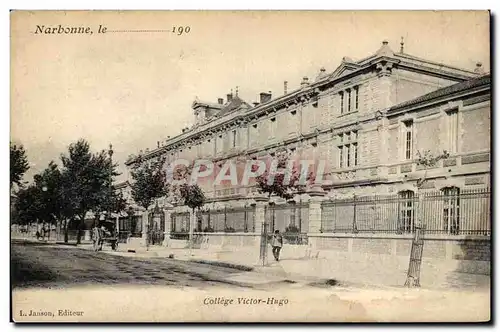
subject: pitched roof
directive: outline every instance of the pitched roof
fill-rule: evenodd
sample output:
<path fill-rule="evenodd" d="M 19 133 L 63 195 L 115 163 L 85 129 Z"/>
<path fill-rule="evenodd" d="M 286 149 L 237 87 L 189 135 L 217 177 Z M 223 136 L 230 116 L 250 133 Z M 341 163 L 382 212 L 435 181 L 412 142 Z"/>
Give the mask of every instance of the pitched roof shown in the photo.
<path fill-rule="evenodd" d="M 444 96 L 453 94 L 457 93 L 478 87 L 489 85 L 491 84 L 491 75 L 489 74 L 483 76 L 455 84 L 442 88 L 421 96 L 416 98 L 396 105 L 391 107 L 387 112 L 392 112 L 399 109 L 418 104 L 423 102 L 428 101 L 439 98 Z"/>
<path fill-rule="evenodd" d="M 223 116 L 238 109 L 243 106 L 246 107 L 250 108 L 252 107 L 238 96 L 237 95 L 232 98 L 230 102 L 226 103 L 222 109 L 217 115 L 219 117 Z"/>

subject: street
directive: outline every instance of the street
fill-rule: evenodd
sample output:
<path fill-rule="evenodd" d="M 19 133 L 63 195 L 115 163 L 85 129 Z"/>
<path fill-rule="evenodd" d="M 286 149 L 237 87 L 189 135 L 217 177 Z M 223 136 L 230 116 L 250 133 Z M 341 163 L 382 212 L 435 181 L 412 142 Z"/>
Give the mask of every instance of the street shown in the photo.
<path fill-rule="evenodd" d="M 283 279 L 279 280 L 257 271 L 244 272 L 233 268 L 155 257 L 129 257 L 88 250 L 70 246 L 18 241 L 13 240 L 11 248 L 12 315 L 16 322 L 171 322 L 231 321 L 236 322 L 263 321 L 354 322 L 358 321 L 373 322 L 380 321 L 391 322 L 448 321 L 488 321 L 490 304 L 488 291 L 468 290 L 443 291 L 375 286 L 361 287 L 346 283 L 328 283 Z"/>
<path fill-rule="evenodd" d="M 210 265 L 159 258 L 135 258 L 110 255 L 103 252 L 95 252 L 71 246 L 61 246 L 13 241 L 11 248 L 11 280 L 13 288 L 41 287 L 46 288 L 66 288 L 73 285 L 118 285 L 122 284 L 149 285 L 166 285 L 187 287 L 191 286 L 198 287 L 221 285 L 228 287 L 239 287 L 243 285 L 223 279 L 233 274 L 242 272 L 235 269 L 223 267 L 214 268 Z"/>

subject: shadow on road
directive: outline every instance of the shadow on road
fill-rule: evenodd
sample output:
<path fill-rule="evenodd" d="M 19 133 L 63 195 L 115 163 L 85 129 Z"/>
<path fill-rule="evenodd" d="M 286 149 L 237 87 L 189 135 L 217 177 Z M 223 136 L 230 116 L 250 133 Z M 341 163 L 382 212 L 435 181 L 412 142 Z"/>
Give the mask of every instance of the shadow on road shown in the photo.
<path fill-rule="evenodd" d="M 11 288 L 37 287 L 52 288 L 64 288 L 77 285 L 117 285 L 121 284 L 144 285 L 169 285 L 183 287 L 203 287 L 217 285 L 226 285 L 230 287 L 250 287 L 250 285 L 230 281 L 225 278 L 235 273 L 241 273 L 240 270 L 229 267 L 216 267 L 204 264 L 172 260 L 167 258 L 136 258 L 110 255 L 100 252 L 94 252 L 69 246 L 51 246 L 35 243 L 13 243 L 11 249 Z"/>

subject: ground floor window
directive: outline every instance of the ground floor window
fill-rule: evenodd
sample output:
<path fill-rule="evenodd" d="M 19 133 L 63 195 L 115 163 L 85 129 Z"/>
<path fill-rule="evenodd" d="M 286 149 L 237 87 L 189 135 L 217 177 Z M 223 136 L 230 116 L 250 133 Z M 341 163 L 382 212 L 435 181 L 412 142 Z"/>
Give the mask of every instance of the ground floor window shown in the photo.
<path fill-rule="evenodd" d="M 415 223 L 415 211 L 414 207 L 415 195 L 413 191 L 403 191 L 399 193 L 399 215 L 400 213 L 399 221 L 400 225 L 399 226 L 399 232 L 404 233 L 410 233 L 414 231 Z"/>

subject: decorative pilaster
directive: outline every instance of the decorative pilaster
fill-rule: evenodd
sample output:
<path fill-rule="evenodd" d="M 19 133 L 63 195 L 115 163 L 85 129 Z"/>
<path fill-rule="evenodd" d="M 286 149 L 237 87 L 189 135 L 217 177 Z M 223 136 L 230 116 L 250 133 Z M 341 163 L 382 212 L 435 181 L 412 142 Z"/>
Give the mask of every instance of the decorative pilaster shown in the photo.
<path fill-rule="evenodd" d="M 263 224 L 266 222 L 265 217 L 265 208 L 267 204 L 268 200 L 266 197 L 256 197 L 254 198 L 255 204 L 254 220 L 255 226 L 255 233 L 261 234 L 263 229 Z"/>
<path fill-rule="evenodd" d="M 309 205 L 309 228 L 308 233 L 313 234 L 321 233 L 321 221 L 322 223 L 321 214 L 321 203 L 325 194 L 324 190 L 319 186 L 313 188 L 308 194 L 310 196 Z"/>
<path fill-rule="evenodd" d="M 163 246 L 167 247 L 169 246 L 171 229 L 171 218 L 173 207 L 172 205 L 167 203 L 163 208 L 164 218 L 164 235 Z"/>

